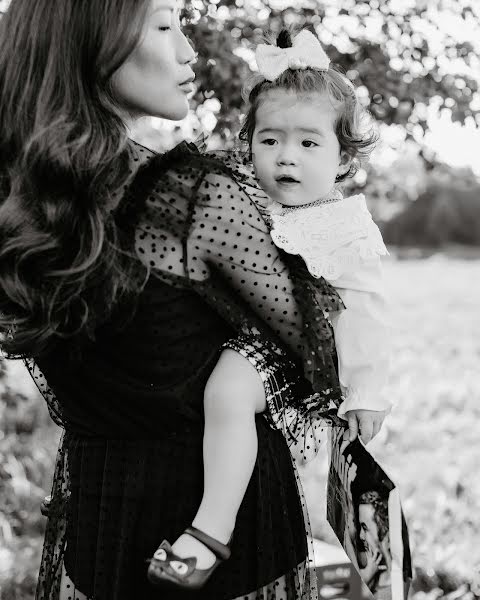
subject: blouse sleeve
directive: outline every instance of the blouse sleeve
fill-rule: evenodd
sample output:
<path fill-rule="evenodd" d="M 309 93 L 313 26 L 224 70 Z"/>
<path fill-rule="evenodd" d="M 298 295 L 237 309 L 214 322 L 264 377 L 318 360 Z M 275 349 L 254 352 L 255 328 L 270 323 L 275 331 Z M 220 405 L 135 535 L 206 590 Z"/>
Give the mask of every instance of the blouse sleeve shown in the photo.
<path fill-rule="evenodd" d="M 137 183 L 137 190 L 147 201 L 137 228 L 136 247 L 139 255 L 156 276 L 186 283 L 212 303 L 242 331 L 242 320 L 255 323 L 261 331 L 281 341 L 303 364 L 304 372 L 310 376 L 312 368 L 319 372 L 325 363 L 323 348 L 305 333 L 305 320 L 300 309 L 294 280 L 281 252 L 274 244 L 258 207 L 268 200 L 246 173 L 233 169 L 231 165 L 215 156 L 205 156 L 193 151 L 187 157 L 177 149 L 176 155 L 152 161 Z"/>
<path fill-rule="evenodd" d="M 390 349 L 390 335 L 388 303 L 386 294 L 380 257 L 376 256 L 365 261 L 353 271 L 345 273 L 335 280 L 335 286 L 347 309 L 332 317 L 338 358 L 339 378 L 345 399 L 339 407 L 338 416 L 343 418 L 347 411 L 355 409 L 388 410 L 390 403 L 385 390 L 389 371 Z"/>

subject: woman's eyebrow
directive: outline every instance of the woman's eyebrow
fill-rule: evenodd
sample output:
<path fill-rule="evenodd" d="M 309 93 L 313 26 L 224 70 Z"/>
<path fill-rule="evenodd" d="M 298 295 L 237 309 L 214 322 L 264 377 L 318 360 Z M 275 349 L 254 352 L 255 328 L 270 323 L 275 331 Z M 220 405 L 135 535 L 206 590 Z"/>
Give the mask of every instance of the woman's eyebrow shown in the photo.
<path fill-rule="evenodd" d="M 153 10 L 151 14 L 153 15 L 154 14 L 161 11 L 169 11 L 173 13 L 175 9 L 171 6 L 167 5 L 162 5 L 158 6 Z"/>

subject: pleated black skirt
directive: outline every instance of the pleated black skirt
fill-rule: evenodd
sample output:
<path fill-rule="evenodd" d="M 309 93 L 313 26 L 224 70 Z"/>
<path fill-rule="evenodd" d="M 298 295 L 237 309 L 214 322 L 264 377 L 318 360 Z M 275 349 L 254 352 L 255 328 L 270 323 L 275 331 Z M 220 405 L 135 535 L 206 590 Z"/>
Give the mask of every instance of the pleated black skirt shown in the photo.
<path fill-rule="evenodd" d="M 164 538 L 173 542 L 192 521 L 200 503 L 203 490 L 202 431 L 194 430 L 159 440 L 110 440 L 67 437 L 63 450 L 68 456 L 70 484 L 65 541 L 64 567 L 76 590 L 95 600 L 125 600 L 134 598 L 176 600 L 192 598 L 191 594 L 156 589 L 146 580 L 147 561 Z M 259 446 L 256 465 L 238 515 L 232 543 L 232 557 L 218 568 L 204 589 L 193 596 L 201 600 L 248 598 L 310 598 L 306 591 L 308 576 L 306 571 L 308 522 L 305 518 L 305 507 L 291 455 L 281 431 L 274 431 L 263 416 L 256 417 Z M 52 517 L 49 527 L 56 526 Z"/>

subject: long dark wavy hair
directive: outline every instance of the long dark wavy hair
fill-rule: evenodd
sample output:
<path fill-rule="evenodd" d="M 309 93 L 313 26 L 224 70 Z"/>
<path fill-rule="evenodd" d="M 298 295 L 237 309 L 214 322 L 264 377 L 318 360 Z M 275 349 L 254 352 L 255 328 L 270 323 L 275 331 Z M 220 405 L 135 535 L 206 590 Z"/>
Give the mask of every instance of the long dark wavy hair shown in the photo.
<path fill-rule="evenodd" d="M 129 154 L 126 131 L 115 100 L 111 77 L 138 44 L 149 0 L 13 0 L 8 11 L 0 20 L 0 346 L 10 356 L 35 356 L 47 350 L 58 340 L 75 335 L 93 337 L 95 329 L 111 312 L 117 301 L 139 290 L 138 277 L 132 275 L 139 265 L 125 249 L 114 210 L 127 180 Z"/>

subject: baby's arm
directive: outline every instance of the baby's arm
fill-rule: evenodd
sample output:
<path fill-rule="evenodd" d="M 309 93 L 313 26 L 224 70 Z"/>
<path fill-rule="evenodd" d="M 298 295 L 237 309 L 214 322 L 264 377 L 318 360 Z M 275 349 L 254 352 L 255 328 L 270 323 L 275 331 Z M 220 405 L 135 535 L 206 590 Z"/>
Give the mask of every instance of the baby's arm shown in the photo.
<path fill-rule="evenodd" d="M 388 376 L 390 351 L 390 332 L 387 300 L 380 257 L 376 256 L 361 263 L 355 270 L 345 273 L 331 283 L 336 288 L 346 307 L 345 311 L 332 316 L 338 359 L 340 383 L 346 399 L 339 407 L 338 415 L 349 421 L 351 438 L 357 435 L 359 420 L 363 441 L 369 441 L 377 433 L 390 406 L 385 390 Z"/>

